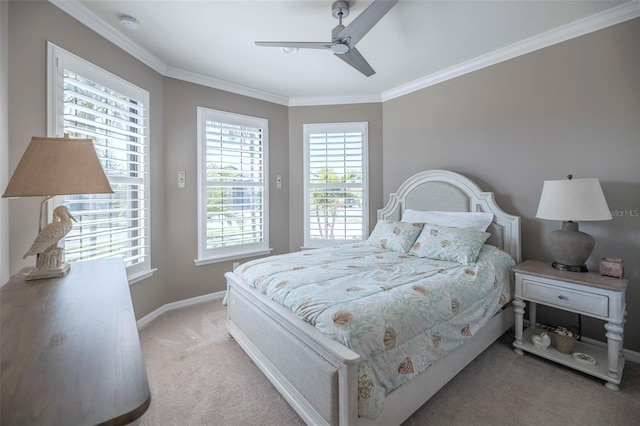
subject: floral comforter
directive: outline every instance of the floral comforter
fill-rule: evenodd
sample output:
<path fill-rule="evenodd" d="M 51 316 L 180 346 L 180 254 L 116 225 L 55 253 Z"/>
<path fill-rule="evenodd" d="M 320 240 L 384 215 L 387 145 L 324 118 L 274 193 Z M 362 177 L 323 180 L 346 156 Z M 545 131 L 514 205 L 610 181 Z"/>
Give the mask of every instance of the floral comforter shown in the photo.
<path fill-rule="evenodd" d="M 451 262 L 417 257 L 364 244 L 355 244 L 293 253 L 254 260 L 239 266 L 235 272 L 249 284 L 284 306 L 331 338 L 345 345 L 363 358 L 359 366 L 359 415 L 373 419 L 382 411 L 385 395 L 413 378 L 472 336 L 505 304 L 511 300 L 513 287 L 511 270 L 515 261 L 507 254 L 492 246 L 484 245 L 474 267 Z"/>

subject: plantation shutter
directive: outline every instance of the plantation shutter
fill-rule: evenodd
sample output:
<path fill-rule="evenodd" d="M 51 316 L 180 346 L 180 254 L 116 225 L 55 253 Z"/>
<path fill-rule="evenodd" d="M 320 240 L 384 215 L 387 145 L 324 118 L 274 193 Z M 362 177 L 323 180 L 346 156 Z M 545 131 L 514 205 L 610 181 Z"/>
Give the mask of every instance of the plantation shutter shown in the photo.
<path fill-rule="evenodd" d="M 64 197 L 64 202 L 78 222 L 64 240 L 67 259 L 73 261 L 118 256 L 124 257 L 125 264 L 129 267 L 148 262 L 148 189 L 145 184 L 147 169 L 145 106 L 139 101 L 65 69 L 64 74 L 64 133 L 68 133 L 72 138 L 88 138 L 93 140 L 99 158 L 115 194 L 81 195 L 69 195 Z"/>
<path fill-rule="evenodd" d="M 266 154 L 266 120 L 210 110 L 203 110 L 203 159 L 204 175 L 202 188 L 204 201 L 203 212 L 204 243 L 202 249 L 201 257 L 217 257 L 268 248 L 267 196 L 266 191 L 267 179 Z"/>
<path fill-rule="evenodd" d="M 367 144 L 366 123 L 337 123 L 339 124 L 308 125 L 306 133 L 307 169 L 305 176 L 307 181 L 306 190 L 307 240 L 304 246 L 315 247 L 334 243 L 338 241 L 354 241 L 366 239 L 366 183 L 367 175 L 366 160 Z"/>

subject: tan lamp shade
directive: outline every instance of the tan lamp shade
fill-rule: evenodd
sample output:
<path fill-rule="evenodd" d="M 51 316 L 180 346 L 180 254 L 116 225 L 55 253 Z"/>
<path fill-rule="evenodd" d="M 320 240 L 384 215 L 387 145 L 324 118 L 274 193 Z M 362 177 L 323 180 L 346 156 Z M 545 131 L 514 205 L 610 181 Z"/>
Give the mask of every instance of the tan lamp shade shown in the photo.
<path fill-rule="evenodd" d="M 598 178 L 550 180 L 544 182 L 543 188 L 536 216 L 541 219 L 568 221 L 591 221 L 612 220 L 611 215 Z"/>
<path fill-rule="evenodd" d="M 14 172 L 2 197 L 53 196 L 57 195 L 114 193 L 97 156 L 92 140 L 84 139 L 33 137 Z"/>

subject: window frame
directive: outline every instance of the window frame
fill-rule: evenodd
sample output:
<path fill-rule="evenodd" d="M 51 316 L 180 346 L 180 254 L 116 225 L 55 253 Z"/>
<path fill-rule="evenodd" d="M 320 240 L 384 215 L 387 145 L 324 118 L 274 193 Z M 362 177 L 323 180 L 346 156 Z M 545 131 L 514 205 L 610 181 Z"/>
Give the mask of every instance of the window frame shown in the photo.
<path fill-rule="evenodd" d="M 47 46 L 47 134 L 51 137 L 64 137 L 64 71 L 68 70 L 105 87 L 123 94 L 142 103 L 143 109 L 144 131 L 141 135 L 144 142 L 143 179 L 143 194 L 142 199 L 145 205 L 146 217 L 140 219 L 144 222 L 142 238 L 146 241 L 144 260 L 135 264 L 125 267 L 130 285 L 151 276 L 156 269 L 151 267 L 152 248 L 151 243 L 151 224 L 152 220 L 151 203 L 150 158 L 151 154 L 149 108 L 149 92 L 78 56 L 48 41 Z M 56 206 L 63 204 L 64 196 L 53 197 L 49 205 L 49 216 Z M 118 176 L 112 178 L 108 176 L 110 183 L 114 184 L 118 183 Z"/>
<path fill-rule="evenodd" d="M 302 249 L 309 249 L 326 247 L 341 244 L 345 244 L 364 241 L 368 238 L 369 230 L 369 184 L 368 147 L 369 143 L 368 138 L 368 122 L 338 122 L 336 123 L 307 123 L 303 125 L 303 171 L 304 177 L 303 181 L 304 191 L 303 201 L 304 205 L 303 211 L 304 216 L 303 220 L 304 224 L 304 240 Z M 309 200 L 311 195 L 310 178 L 310 135 L 313 133 L 341 133 L 354 132 L 357 131 L 362 133 L 362 168 L 363 172 L 362 193 L 362 240 L 332 239 L 311 239 L 310 206 Z"/>
<path fill-rule="evenodd" d="M 198 106 L 197 111 L 197 211 L 198 258 L 194 262 L 197 266 L 213 263 L 269 254 L 273 249 L 269 247 L 270 243 L 269 234 L 269 168 L 268 119 L 255 117 Z M 244 125 L 262 129 L 262 147 L 263 175 L 261 188 L 263 196 L 262 201 L 263 241 L 259 243 L 244 244 L 226 247 L 209 249 L 207 245 L 206 232 L 207 228 L 206 161 L 206 120 L 213 120 L 234 125 Z"/>

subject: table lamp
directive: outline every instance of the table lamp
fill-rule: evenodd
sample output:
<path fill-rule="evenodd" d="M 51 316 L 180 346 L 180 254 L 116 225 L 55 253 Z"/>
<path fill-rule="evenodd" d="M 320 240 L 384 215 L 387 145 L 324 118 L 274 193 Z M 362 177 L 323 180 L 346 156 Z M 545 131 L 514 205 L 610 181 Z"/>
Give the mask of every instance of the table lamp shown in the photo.
<path fill-rule="evenodd" d="M 563 221 L 562 229 L 553 231 L 548 236 L 548 246 L 554 258 L 552 266 L 559 270 L 577 272 L 587 272 L 588 270 L 585 264 L 593 249 L 595 242 L 592 236 L 579 230 L 578 222 L 608 220 L 612 219 L 610 212 L 598 179 L 594 178 L 580 179 L 573 179 L 573 175 L 569 175 L 567 180 L 549 180 L 544 183 L 536 217 L 542 219 Z"/>
<path fill-rule="evenodd" d="M 64 205 L 54 209 L 54 220 L 43 228 L 43 212 L 49 199 L 57 195 L 114 193 L 101 165 L 91 139 L 74 139 L 66 137 L 64 138 L 33 137 L 16 168 L 6 188 L 3 198 L 41 196 L 45 197 L 40 206 L 39 232 L 33 244 L 24 256 L 37 255 L 36 266 L 27 275 L 27 280 L 65 276 L 70 267 L 65 261 L 63 248 L 58 247 L 58 243 L 71 229 L 71 219 L 75 220 Z"/>

